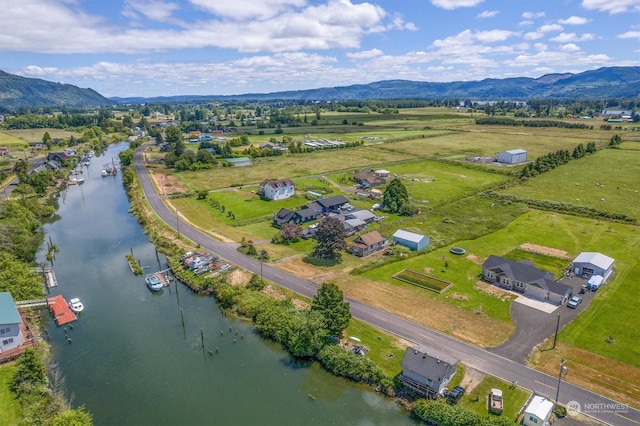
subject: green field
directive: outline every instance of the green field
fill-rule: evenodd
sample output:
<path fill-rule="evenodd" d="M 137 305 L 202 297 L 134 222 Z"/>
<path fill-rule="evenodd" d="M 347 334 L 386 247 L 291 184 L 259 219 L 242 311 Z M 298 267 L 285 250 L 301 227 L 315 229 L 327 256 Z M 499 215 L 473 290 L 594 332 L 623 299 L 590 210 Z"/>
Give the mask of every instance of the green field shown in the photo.
<path fill-rule="evenodd" d="M 515 185 L 504 191 L 505 194 L 540 200 L 548 200 L 626 214 L 640 220 L 640 170 L 639 151 L 631 149 L 608 149 L 599 151 L 594 155 L 570 162 L 566 165 L 541 175 L 522 184 Z M 637 143 L 624 143 L 635 147 L 639 148 Z"/>
<path fill-rule="evenodd" d="M 502 417 L 514 420 L 515 421 L 520 410 L 527 401 L 531 393 L 520 388 L 512 388 L 510 384 L 493 377 L 485 377 L 475 388 L 468 392 L 459 400 L 458 405 L 468 409 L 482 416 L 495 416 L 488 412 L 488 396 L 492 388 L 497 388 L 502 390 L 504 403 Z"/>
<path fill-rule="evenodd" d="M 564 276 L 563 272 L 570 264 L 570 259 L 560 258 L 546 255 L 516 248 L 505 254 L 504 257 L 515 261 L 527 260 L 532 262 L 536 267 L 552 273 L 557 281 Z"/>
<path fill-rule="evenodd" d="M 19 425 L 21 418 L 21 407 L 14 394 L 8 388 L 9 381 L 14 374 L 15 368 L 13 364 L 0 366 L 0 425 L 5 426 Z"/>

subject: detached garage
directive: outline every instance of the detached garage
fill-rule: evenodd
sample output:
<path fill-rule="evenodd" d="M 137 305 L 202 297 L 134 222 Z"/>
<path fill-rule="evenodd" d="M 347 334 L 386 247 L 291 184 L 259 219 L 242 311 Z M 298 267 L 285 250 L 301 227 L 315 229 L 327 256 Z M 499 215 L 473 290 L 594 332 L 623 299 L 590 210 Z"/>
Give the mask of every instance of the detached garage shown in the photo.
<path fill-rule="evenodd" d="M 600 276 L 604 278 L 603 281 L 607 281 L 610 276 L 613 272 L 613 267 L 614 259 L 597 252 L 582 252 L 572 261 L 572 270 L 576 276 L 590 278 L 593 276 Z"/>
<path fill-rule="evenodd" d="M 429 244 L 429 237 L 419 234 L 403 230 L 397 230 L 393 235 L 392 239 L 394 244 L 398 244 L 406 247 L 413 251 L 418 251 L 427 248 Z"/>
<path fill-rule="evenodd" d="M 525 162 L 527 161 L 527 151 L 523 149 L 516 149 L 512 150 L 504 151 L 498 154 L 497 160 L 499 163 L 514 164 Z"/>

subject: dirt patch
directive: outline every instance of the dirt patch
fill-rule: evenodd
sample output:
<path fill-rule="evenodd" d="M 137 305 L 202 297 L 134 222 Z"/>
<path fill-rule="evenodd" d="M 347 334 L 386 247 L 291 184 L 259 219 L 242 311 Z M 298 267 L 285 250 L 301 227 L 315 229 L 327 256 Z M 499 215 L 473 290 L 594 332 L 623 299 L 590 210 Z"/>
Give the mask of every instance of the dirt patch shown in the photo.
<path fill-rule="evenodd" d="M 291 273 L 299 277 L 308 279 L 322 275 L 324 271 L 320 268 L 313 265 L 307 263 L 303 261 L 302 257 L 290 257 L 285 260 L 278 262 L 273 265 L 278 268 Z"/>
<path fill-rule="evenodd" d="M 516 296 L 510 292 L 487 283 L 483 281 L 477 281 L 473 287 L 484 293 L 497 298 L 501 300 L 506 301 L 511 300 L 516 298 Z"/>
<path fill-rule="evenodd" d="M 472 254 L 468 254 L 470 255 L 467 255 L 467 259 L 468 259 L 474 263 L 480 265 L 482 265 L 485 261 L 487 259 L 482 258 Z"/>
<path fill-rule="evenodd" d="M 446 297 L 450 297 L 451 299 L 465 301 L 469 300 L 469 298 L 467 296 L 456 293 L 454 293 Z"/>
<path fill-rule="evenodd" d="M 566 251 L 561 250 L 543 246 L 531 243 L 525 243 L 521 245 L 520 244 L 520 248 L 524 250 L 549 256 L 565 259 L 570 259 Z"/>
<path fill-rule="evenodd" d="M 177 179 L 173 176 L 162 173 L 149 169 L 148 170 L 149 174 L 155 185 L 158 189 L 158 193 L 163 195 L 175 193 L 180 193 L 187 192 L 187 188 Z"/>
<path fill-rule="evenodd" d="M 422 269 L 425 274 L 429 274 L 433 272 L 433 268 L 428 267 L 426 267 Z"/>
<path fill-rule="evenodd" d="M 277 288 L 271 285 L 267 285 L 260 291 L 264 294 L 274 298 L 278 300 L 284 300 L 288 297 Z M 291 303 L 298 309 L 308 309 L 311 305 L 307 302 L 296 298 L 292 298 Z"/>
<path fill-rule="evenodd" d="M 479 385 L 486 376 L 486 375 L 478 370 L 465 366 L 465 375 L 460 384 L 460 385 L 464 387 L 467 393 L 469 393 L 478 385 Z"/>
<path fill-rule="evenodd" d="M 251 280 L 252 273 L 242 269 L 234 269 L 231 273 L 227 274 L 227 278 L 226 279 L 229 284 L 233 286 L 245 286 Z"/>

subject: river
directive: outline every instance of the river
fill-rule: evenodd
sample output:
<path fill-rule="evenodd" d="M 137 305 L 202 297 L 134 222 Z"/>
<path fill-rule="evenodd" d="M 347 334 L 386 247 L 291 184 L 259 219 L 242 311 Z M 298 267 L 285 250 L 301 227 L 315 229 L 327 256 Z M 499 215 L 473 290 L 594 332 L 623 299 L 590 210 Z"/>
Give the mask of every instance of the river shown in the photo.
<path fill-rule="evenodd" d="M 85 307 L 78 320 L 66 328 L 71 344 L 67 340 L 64 330 L 50 321 L 47 329 L 54 358 L 65 379 L 65 391 L 74 406 L 84 405 L 92 414 L 96 425 L 379 425 L 414 424 L 413 420 L 394 402 L 368 389 L 327 373 L 315 363 L 299 364 L 277 345 L 258 336 L 250 324 L 224 316 L 213 298 L 194 294 L 181 284 L 173 285 L 155 294 L 146 289 L 143 276 L 133 276 L 124 256 L 130 252 L 151 272 L 167 266 L 164 258 L 157 259 L 155 249 L 133 216 L 128 212 L 129 204 L 119 174 L 114 177 L 102 177 L 100 172 L 127 144 L 109 146 L 104 156 L 93 158 L 90 167 L 84 167 L 85 184 L 70 187 L 60 199 L 60 220 L 45 226 L 45 241 L 51 240 L 58 248 L 53 265 L 59 286 L 50 290 L 51 295 L 62 294 L 68 299 L 79 296 Z M 38 257 L 42 263 L 45 254 L 43 248 Z M 206 348 L 202 348 L 202 335 Z"/>

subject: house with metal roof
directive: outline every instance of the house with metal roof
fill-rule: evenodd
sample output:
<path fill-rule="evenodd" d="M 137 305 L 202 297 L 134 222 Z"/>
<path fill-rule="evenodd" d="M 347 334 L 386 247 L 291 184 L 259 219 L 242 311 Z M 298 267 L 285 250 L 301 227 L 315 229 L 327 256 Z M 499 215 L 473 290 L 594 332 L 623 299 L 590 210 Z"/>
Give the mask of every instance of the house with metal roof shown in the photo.
<path fill-rule="evenodd" d="M 11 294 L 7 292 L 0 292 L 0 354 L 18 347 L 24 343 L 24 339 L 21 331 L 22 319 Z"/>
<path fill-rule="evenodd" d="M 314 220 L 317 218 L 318 214 L 315 210 L 307 208 L 302 208 L 301 210 L 295 211 L 286 208 L 282 208 L 274 214 L 273 219 L 273 226 L 280 227 L 289 223 L 298 224 Z"/>
<path fill-rule="evenodd" d="M 413 251 L 418 251 L 427 248 L 430 242 L 429 237 L 419 234 L 403 230 L 398 230 L 392 235 L 392 240 L 394 244 L 398 244 L 406 247 Z"/>
<path fill-rule="evenodd" d="M 527 260 L 515 261 L 498 256 L 490 255 L 482 266 L 482 275 L 485 280 L 498 286 L 524 295 L 530 298 L 551 303 L 558 305 L 565 303 L 572 295 L 572 288 L 565 284 L 555 281 L 554 276 L 549 272 L 538 268 L 531 262 Z"/>
<path fill-rule="evenodd" d="M 613 272 L 614 259 L 601 253 L 595 252 L 581 252 L 572 262 L 572 270 L 575 275 L 586 278 L 590 278 L 593 276 L 599 276 L 603 277 L 603 282 L 607 281 Z"/>
<path fill-rule="evenodd" d="M 515 149 L 511 150 L 503 151 L 498 154 L 497 160 L 499 163 L 514 164 L 522 163 L 527 161 L 527 151 L 523 149 Z"/>
<path fill-rule="evenodd" d="M 307 203 L 306 207 L 316 210 L 319 214 L 321 213 L 338 212 L 342 206 L 348 203 L 349 201 L 345 196 L 341 195 L 337 195 L 332 197 L 320 199 L 309 203 Z"/>
<path fill-rule="evenodd" d="M 406 387 L 422 395 L 432 398 L 436 398 L 448 384 L 454 375 L 456 371 L 458 360 L 441 352 L 431 349 L 427 350 L 423 352 L 417 349 L 407 348 L 404 355 L 401 363 L 402 371 L 399 377 L 400 382 Z"/>

